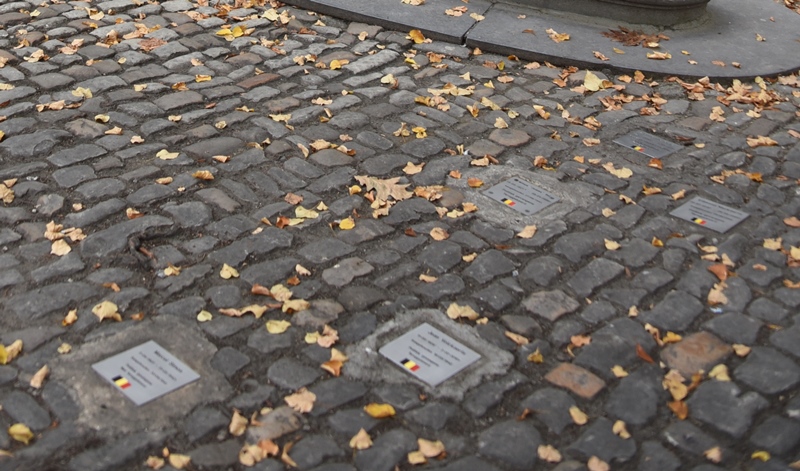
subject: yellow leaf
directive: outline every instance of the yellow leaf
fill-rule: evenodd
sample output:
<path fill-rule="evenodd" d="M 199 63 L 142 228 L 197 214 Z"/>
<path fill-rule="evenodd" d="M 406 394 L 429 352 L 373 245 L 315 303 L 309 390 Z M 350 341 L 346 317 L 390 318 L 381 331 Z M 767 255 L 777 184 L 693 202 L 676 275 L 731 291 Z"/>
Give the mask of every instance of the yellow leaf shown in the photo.
<path fill-rule="evenodd" d="M 385 404 L 371 403 L 364 407 L 365 412 L 369 415 L 374 418 L 386 418 L 393 417 L 396 413 L 394 407 L 389 404 Z"/>
<path fill-rule="evenodd" d="M 352 448 L 358 450 L 362 450 L 370 448 L 372 445 L 372 441 L 365 429 L 361 428 L 357 434 L 350 439 L 349 446 Z"/>
<path fill-rule="evenodd" d="M 201 310 L 197 315 L 196 318 L 198 322 L 206 322 L 212 320 L 213 317 L 211 313 L 205 310 Z"/>
<path fill-rule="evenodd" d="M 421 31 L 417 29 L 416 29 L 409 31 L 409 37 L 412 39 L 415 44 L 419 44 L 424 42 L 425 38 Z"/>
<path fill-rule="evenodd" d="M 313 210 L 304 208 L 301 206 L 297 206 L 295 209 L 295 214 L 297 218 L 308 219 L 313 219 L 318 217 L 319 213 Z"/>
<path fill-rule="evenodd" d="M 26 445 L 34 438 L 34 436 L 29 427 L 21 423 L 16 423 L 9 427 L 8 432 L 9 436 L 13 439 Z"/>
<path fill-rule="evenodd" d="M 352 217 L 348 217 L 348 218 L 341 220 L 339 224 L 339 228 L 342 230 L 350 230 L 354 228 L 355 227 L 355 223 L 353 218 Z"/>
<path fill-rule="evenodd" d="M 335 59 L 330 62 L 329 67 L 330 70 L 336 70 L 341 69 L 343 65 L 344 65 L 350 62 L 347 60 L 337 60 Z"/>
<path fill-rule="evenodd" d="M 71 325 L 75 322 L 76 322 L 78 318 L 77 313 L 77 309 L 73 309 L 68 312 L 68 313 L 62 321 L 62 326 L 67 326 Z"/>
<path fill-rule="evenodd" d="M 618 250 L 620 248 L 620 244 L 612 240 L 606 239 L 604 239 L 604 243 L 607 250 L 611 250 L 612 251 Z"/>
<path fill-rule="evenodd" d="M 706 458 L 710 461 L 714 463 L 719 463 L 722 459 L 722 453 L 720 448 L 721 447 L 717 446 L 707 450 L 703 453 Z"/>
<path fill-rule="evenodd" d="M 191 461 L 190 456 L 186 455 L 171 453 L 168 458 L 169 464 L 174 468 L 179 470 L 185 468 Z"/>
<path fill-rule="evenodd" d="M 615 365 L 615 366 L 611 368 L 611 370 L 615 377 L 620 378 L 627 377 L 628 373 L 623 367 L 619 365 Z"/>
<path fill-rule="evenodd" d="M 767 249 L 777 251 L 781 250 L 782 246 L 782 238 L 768 239 L 770 238 L 766 239 L 765 239 L 763 243 L 763 247 Z"/>
<path fill-rule="evenodd" d="M 451 319 L 456 320 L 460 318 L 465 318 L 469 320 L 475 320 L 480 316 L 473 308 L 468 305 L 460 305 L 456 303 L 451 303 L 448 308 L 446 313 Z"/>
<path fill-rule="evenodd" d="M 282 312 L 286 313 L 290 313 L 298 312 L 306 310 L 310 307 L 310 303 L 308 301 L 301 299 L 294 299 L 292 300 L 288 300 L 283 302 L 282 308 Z"/>
<path fill-rule="evenodd" d="M 58 347 L 57 352 L 60 354 L 66 354 L 70 352 L 72 348 L 70 344 L 64 343 L 63 343 Z"/>
<path fill-rule="evenodd" d="M 22 340 L 17 339 L 10 345 L 6 347 L 0 344 L 0 364 L 4 365 L 9 363 L 21 353 L 23 345 Z"/>
<path fill-rule="evenodd" d="M 223 264 L 223 266 L 220 272 L 220 276 L 222 279 L 239 278 L 239 273 L 236 269 L 232 267 L 227 264 Z"/>
<path fill-rule="evenodd" d="M 588 471 L 610 471 L 610 466 L 606 462 L 595 456 L 593 456 L 588 459 L 587 466 Z"/>
<path fill-rule="evenodd" d="M 212 77 L 209 75 L 197 74 L 199 75 L 195 75 L 195 81 L 198 83 L 210 81 L 212 80 Z"/>
<path fill-rule="evenodd" d="M 546 30 L 546 32 L 550 38 L 552 40 L 557 43 L 560 43 L 564 41 L 568 41 L 570 38 L 570 34 L 558 33 L 554 30 L 551 28 Z"/>
<path fill-rule="evenodd" d="M 75 97 L 92 98 L 92 95 L 93 97 L 91 90 L 87 88 L 83 87 L 78 87 L 70 93 Z"/>
<path fill-rule="evenodd" d="M 606 87 L 603 86 L 603 81 L 596 75 L 590 71 L 587 70 L 585 74 L 584 86 L 587 90 L 595 92 L 601 89 Z"/>
<path fill-rule="evenodd" d="M 535 351 L 527 356 L 527 361 L 538 364 L 540 364 L 544 362 L 544 358 L 539 349 L 537 348 Z"/>
<path fill-rule="evenodd" d="M 283 320 L 270 320 L 266 322 L 266 329 L 269 333 L 274 334 L 280 334 L 284 332 L 291 326 L 290 322 Z"/>
<path fill-rule="evenodd" d="M 665 52 L 653 51 L 655 52 L 651 52 L 647 53 L 646 57 L 649 59 L 656 60 L 664 60 L 671 59 L 672 57 L 670 53 L 666 52 Z"/>
<path fill-rule="evenodd" d="M 735 354 L 740 357 L 744 357 L 748 355 L 751 351 L 751 347 L 741 344 L 733 344 L 732 347 L 734 351 Z"/>
<path fill-rule="evenodd" d="M 578 425 L 585 425 L 588 421 L 588 416 L 576 406 L 571 406 L 569 409 L 569 413 L 574 423 Z"/>
<path fill-rule="evenodd" d="M 525 239 L 529 239 L 533 237 L 537 231 L 537 226 L 535 225 L 528 225 L 523 228 L 520 232 L 516 234 L 516 237 Z"/>
<path fill-rule="evenodd" d="M 708 372 L 708 377 L 714 379 L 718 381 L 722 381 L 724 382 L 731 381 L 728 370 L 727 366 L 724 364 L 719 364 L 714 367 Z"/>
<path fill-rule="evenodd" d="M 409 464 L 414 465 L 418 465 L 427 463 L 427 459 L 422 452 L 418 451 L 413 451 L 408 453 L 407 457 Z"/>
<path fill-rule="evenodd" d="M 494 124 L 494 127 L 500 129 L 505 129 L 509 127 L 507 122 L 501 117 L 497 117 Z"/>
<path fill-rule="evenodd" d="M 165 466 L 165 460 L 159 457 L 150 455 L 145 462 L 145 466 L 155 470 L 159 470 Z"/>
<path fill-rule="evenodd" d="M 613 175 L 621 179 L 626 179 L 632 177 L 633 173 L 629 168 L 623 167 L 619 169 L 615 168 L 614 164 L 610 162 L 603 165 L 604 169 Z"/>
<path fill-rule="evenodd" d="M 94 117 L 95 122 L 106 123 L 110 120 L 110 117 L 107 115 L 103 114 L 99 114 Z"/>
<path fill-rule="evenodd" d="M 611 217 L 615 215 L 617 213 L 616 212 L 609 208 L 603 208 L 603 210 L 601 212 L 604 217 Z"/>
<path fill-rule="evenodd" d="M 505 331 L 504 335 L 518 345 L 522 346 L 526 345 L 530 343 L 529 339 L 523 336 L 509 331 Z"/>
<path fill-rule="evenodd" d="M 751 459 L 757 459 L 762 461 L 765 462 L 770 460 L 771 456 L 767 451 L 759 450 L 761 451 L 756 451 L 751 454 Z"/>
<path fill-rule="evenodd" d="M 321 336 L 318 332 L 310 332 L 305 335 L 304 340 L 307 344 L 316 344 L 318 340 Z"/>

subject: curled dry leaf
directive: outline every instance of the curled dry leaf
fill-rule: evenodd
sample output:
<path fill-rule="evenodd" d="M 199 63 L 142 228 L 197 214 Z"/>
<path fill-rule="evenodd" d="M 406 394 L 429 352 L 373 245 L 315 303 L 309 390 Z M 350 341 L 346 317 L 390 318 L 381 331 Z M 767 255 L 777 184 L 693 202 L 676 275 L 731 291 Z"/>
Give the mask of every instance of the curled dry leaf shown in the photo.
<path fill-rule="evenodd" d="M 209 312 L 205 310 L 201 310 L 197 315 L 196 318 L 198 322 L 207 322 L 213 319 L 213 315 Z"/>
<path fill-rule="evenodd" d="M 155 470 L 159 470 L 165 466 L 165 460 L 159 457 L 150 455 L 146 460 L 145 465 L 151 469 Z"/>
<path fill-rule="evenodd" d="M 10 345 L 6 347 L 0 343 L 0 365 L 5 365 L 11 362 L 15 358 L 22 352 L 23 344 L 22 340 L 17 339 Z"/>
<path fill-rule="evenodd" d="M 746 357 L 750 352 L 751 351 L 751 347 L 741 344 L 733 344 L 732 347 L 735 354 L 740 357 Z"/>
<path fill-rule="evenodd" d="M 339 360 L 330 360 L 321 364 L 321 368 L 330 373 L 335 377 L 339 377 L 341 373 L 341 370 L 343 366 L 343 362 Z"/>
<path fill-rule="evenodd" d="M 561 462 L 562 458 L 561 454 L 556 448 L 551 445 L 539 445 L 537 451 L 539 459 L 551 463 L 557 463 Z"/>
<path fill-rule="evenodd" d="M 575 335 L 571 337 L 571 345 L 575 346 L 576 347 L 581 347 L 587 345 L 591 343 L 591 337 L 586 335 Z"/>
<path fill-rule="evenodd" d="M 447 313 L 446 311 L 447 316 L 454 320 L 461 318 L 465 318 L 469 320 L 475 320 L 480 316 L 471 306 L 467 305 L 460 305 L 456 303 L 452 303 L 448 306 Z"/>
<path fill-rule="evenodd" d="M 418 443 L 419 451 L 424 457 L 429 458 L 435 458 L 445 453 L 445 447 L 443 443 L 439 440 L 435 441 L 425 440 L 427 439 L 418 438 L 417 443 Z"/>
<path fill-rule="evenodd" d="M 162 160 L 172 160 L 177 158 L 180 154 L 179 152 L 170 152 L 165 149 L 160 150 L 155 156 Z"/>
<path fill-rule="evenodd" d="M 591 456 L 587 463 L 587 467 L 588 471 L 610 471 L 610 466 L 606 462 L 595 456 Z"/>
<path fill-rule="evenodd" d="M 187 467 L 191 461 L 191 457 L 187 455 L 171 453 L 168 458 L 169 464 L 174 468 L 179 470 Z"/>
<path fill-rule="evenodd" d="M 316 343 L 320 346 L 324 348 L 329 348 L 333 346 L 339 338 L 336 330 L 326 324 L 323 329 L 323 333 L 318 337 Z"/>
<path fill-rule="evenodd" d="M 222 279 L 239 278 L 239 273 L 236 269 L 232 267 L 227 264 L 223 264 L 219 274 Z"/>
<path fill-rule="evenodd" d="M 428 275 L 424 274 L 420 274 L 418 279 L 426 283 L 432 283 L 438 280 L 438 277 Z"/>
<path fill-rule="evenodd" d="M 238 410 L 234 410 L 231 420 L 229 424 L 229 433 L 234 436 L 239 436 L 243 435 L 246 430 L 248 423 L 248 419 L 240 414 Z"/>
<path fill-rule="evenodd" d="M 430 231 L 430 235 L 434 240 L 439 241 L 445 240 L 450 237 L 449 236 L 448 232 L 444 229 L 439 227 L 435 227 Z"/>
<path fill-rule="evenodd" d="M 569 409 L 569 413 L 574 423 L 578 425 L 585 425 L 588 421 L 588 416 L 576 406 L 571 406 Z"/>
<path fill-rule="evenodd" d="M 349 446 L 352 448 L 358 450 L 364 450 L 370 448 L 372 445 L 372 441 L 369 435 L 365 429 L 361 428 L 357 434 L 350 439 Z"/>
<path fill-rule="evenodd" d="M 293 313 L 300 312 L 306 310 L 310 307 L 310 303 L 308 301 L 301 299 L 295 299 L 291 300 L 284 301 L 281 307 L 282 312 L 287 313 Z"/>
<path fill-rule="evenodd" d="M 621 420 L 617 420 L 612 427 L 612 432 L 624 439 L 629 439 L 631 436 L 629 432 L 627 431 L 625 422 Z"/>
<path fill-rule="evenodd" d="M 365 412 L 372 417 L 377 419 L 393 417 L 396 413 L 396 412 L 393 406 L 388 404 L 371 403 L 364 407 Z"/>
<path fill-rule="evenodd" d="M 214 176 L 210 171 L 206 170 L 201 170 L 193 173 L 192 176 L 193 177 L 197 179 L 209 181 L 214 179 Z"/>
<path fill-rule="evenodd" d="M 316 395 L 305 388 L 302 388 L 295 393 L 284 398 L 285 401 L 291 408 L 300 413 L 307 413 L 311 411 L 316 400 Z"/>
<path fill-rule="evenodd" d="M 516 234 L 516 237 L 525 239 L 529 239 L 531 238 L 536 234 L 537 230 L 537 226 L 535 225 L 528 225 L 523 228 L 520 232 Z"/>
<path fill-rule="evenodd" d="M 427 463 L 427 459 L 422 452 L 418 451 L 413 451 L 408 453 L 407 457 L 409 464 L 414 465 L 419 465 Z"/>
<path fill-rule="evenodd" d="M 72 249 L 64 239 L 60 239 L 53 242 L 51 246 L 51 249 L 50 253 L 57 256 L 62 256 L 68 254 Z"/>
<path fill-rule="evenodd" d="M 629 168 L 623 167 L 619 169 L 615 168 L 614 163 L 608 162 L 602 166 L 604 169 L 613 175 L 621 179 L 627 179 L 631 177 L 633 173 Z"/>
<path fill-rule="evenodd" d="M 408 162 L 404 168 L 403 167 L 403 172 L 407 174 L 408 175 L 413 175 L 417 174 L 421 172 L 425 164 L 424 162 L 417 165 L 413 164 L 412 162 Z"/>
<path fill-rule="evenodd" d="M 58 347 L 57 352 L 60 354 L 66 354 L 70 352 L 72 348 L 70 344 L 64 343 L 63 343 Z"/>
<path fill-rule="evenodd" d="M 530 343 L 529 339 L 523 336 L 509 331 L 505 331 L 504 335 L 518 345 L 522 346 L 526 345 Z"/>
<path fill-rule="evenodd" d="M 714 379 L 718 381 L 729 382 L 731 380 L 727 366 L 724 364 L 718 364 L 711 369 L 708 373 L 708 377 Z"/>
<path fill-rule="evenodd" d="M 118 311 L 118 306 L 112 302 L 108 301 L 104 301 L 99 304 L 95 305 L 92 309 L 92 313 L 96 315 L 101 322 L 105 319 L 112 319 L 118 322 L 122 320 L 120 313 Z"/>
<path fill-rule="evenodd" d="M 67 326 L 71 325 L 75 322 L 76 322 L 78 318 L 77 313 L 77 309 L 71 309 L 62 321 L 62 326 Z"/>
<path fill-rule="evenodd" d="M 535 351 L 527 356 L 527 361 L 538 364 L 540 364 L 544 362 L 544 358 L 542 354 L 538 348 Z"/>
<path fill-rule="evenodd" d="M 615 365 L 615 366 L 611 368 L 612 373 L 615 377 L 619 378 L 623 378 L 628 376 L 628 372 L 621 366 L 619 365 Z"/>
<path fill-rule="evenodd" d="M 720 447 L 717 446 L 707 450 L 703 453 L 706 458 L 710 461 L 714 463 L 719 463 L 722 459 L 722 452 Z"/>
<path fill-rule="evenodd" d="M 342 219 L 339 223 L 339 228 L 342 230 L 350 230 L 354 228 L 355 226 L 355 222 L 353 218 L 351 217 L 347 217 L 349 218 Z"/>
<path fill-rule="evenodd" d="M 709 291 L 707 299 L 709 305 L 714 306 L 720 304 L 727 304 L 728 300 L 726 295 L 722 291 L 728 286 L 723 282 L 719 282 L 721 283 L 714 284 L 713 288 Z"/>
<path fill-rule="evenodd" d="M 8 430 L 8 435 L 13 439 L 26 445 L 28 445 L 35 436 L 27 425 L 21 423 L 17 423 L 10 426 Z"/>
<path fill-rule="evenodd" d="M 44 365 L 34 374 L 30 381 L 30 385 L 32 388 L 39 389 L 43 386 L 44 381 L 50 373 L 50 368 L 46 365 Z"/>
<path fill-rule="evenodd" d="M 687 404 L 683 401 L 672 401 L 667 404 L 669 408 L 679 420 L 684 420 L 687 418 L 689 413 Z"/>
<path fill-rule="evenodd" d="M 614 251 L 618 250 L 620 248 L 620 244 L 612 240 L 606 239 L 604 239 L 604 243 L 607 250 Z"/>
<path fill-rule="evenodd" d="M 481 179 L 474 177 L 470 177 L 467 181 L 469 187 L 472 188 L 478 188 L 482 187 L 484 183 Z"/>

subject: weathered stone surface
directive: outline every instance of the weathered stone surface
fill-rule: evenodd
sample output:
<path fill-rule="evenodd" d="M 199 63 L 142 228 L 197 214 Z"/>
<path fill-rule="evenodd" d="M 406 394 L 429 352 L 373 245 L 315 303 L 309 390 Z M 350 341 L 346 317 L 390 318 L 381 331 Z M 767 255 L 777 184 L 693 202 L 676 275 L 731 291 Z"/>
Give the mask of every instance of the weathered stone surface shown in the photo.
<path fill-rule="evenodd" d="M 562 363 L 545 375 L 546 380 L 558 386 L 568 389 L 577 395 L 584 398 L 589 399 L 593 397 L 605 387 L 605 382 L 601 379 L 590 372 L 580 367 L 567 363 Z"/>
<path fill-rule="evenodd" d="M 560 317 L 576 310 L 580 305 L 576 300 L 570 297 L 560 290 L 544 291 L 535 293 L 531 295 L 523 301 L 523 306 L 530 312 L 551 321 L 555 321 Z"/>
<path fill-rule="evenodd" d="M 707 371 L 712 367 L 719 363 L 731 353 L 732 349 L 710 333 L 702 332 L 682 338 L 680 342 L 668 346 L 661 351 L 661 358 L 669 367 L 677 370 L 685 377 L 689 377 L 700 370 Z"/>

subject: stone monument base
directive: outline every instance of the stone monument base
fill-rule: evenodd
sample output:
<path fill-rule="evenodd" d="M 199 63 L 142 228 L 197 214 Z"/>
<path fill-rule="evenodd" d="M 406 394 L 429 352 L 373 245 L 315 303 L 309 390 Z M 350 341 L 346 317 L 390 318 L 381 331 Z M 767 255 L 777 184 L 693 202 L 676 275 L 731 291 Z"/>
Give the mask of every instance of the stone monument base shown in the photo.
<path fill-rule="evenodd" d="M 576 14 L 591 18 L 601 18 L 633 24 L 642 24 L 656 26 L 674 26 L 686 23 L 696 23 L 707 18 L 706 6 L 709 0 L 541 0 L 503 0 L 509 3 L 528 6 L 535 8 Z"/>

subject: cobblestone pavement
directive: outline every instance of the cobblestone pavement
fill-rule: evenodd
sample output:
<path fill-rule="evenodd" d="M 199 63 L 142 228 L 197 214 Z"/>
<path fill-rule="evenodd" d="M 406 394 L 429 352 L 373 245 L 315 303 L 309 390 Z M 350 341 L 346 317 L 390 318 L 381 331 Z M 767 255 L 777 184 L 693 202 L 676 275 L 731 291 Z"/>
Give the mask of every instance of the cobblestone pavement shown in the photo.
<path fill-rule="evenodd" d="M 262 460 L 274 441 L 281 450 L 250 469 L 374 470 L 411 469 L 409 453 L 423 449 L 429 463 L 415 467 L 448 470 L 610 469 L 645 470 L 797 469 L 800 458 L 800 288 L 800 193 L 800 131 L 797 77 L 723 85 L 594 72 L 600 91 L 586 91 L 584 71 L 533 65 L 437 42 L 414 43 L 407 35 L 290 8 L 181 0 L 158 1 L 50 2 L 40 6 L 24 0 L 0 4 L 0 131 L 0 197 L 1 344 L 23 352 L 0 367 L 0 429 L 23 423 L 35 437 L 29 442 L 20 426 L 0 436 L 2 470 L 141 470 L 172 453 L 165 470 L 191 457 L 186 469 L 244 469 L 242 462 Z M 402 373 L 379 356 L 370 370 L 365 346 L 407 310 L 420 312 L 472 335 L 498 365 L 477 383 L 452 379 L 449 397 L 414 380 L 389 382 Z M 152 337 L 200 373 L 201 381 L 137 409 L 91 370 L 90 364 Z M 480 193 L 513 174 L 558 195 L 562 202 L 527 218 Z M 748 212 L 750 217 L 723 235 L 668 215 L 696 195 Z M 637 128 L 682 144 L 680 151 L 655 161 L 611 141 Z M 312 409 L 294 402 L 295 412 L 284 399 L 302 388 L 315 394 Z M 394 416 L 375 419 L 363 410 L 369 403 L 393 405 Z M 353 439 L 364 428 L 373 445 L 357 452 Z M 51 373 L 37 389 L 33 384 L 46 364 Z M 339 352 L 350 357 L 337 378 Z M 517 233 L 536 224 L 535 236 Z"/>

